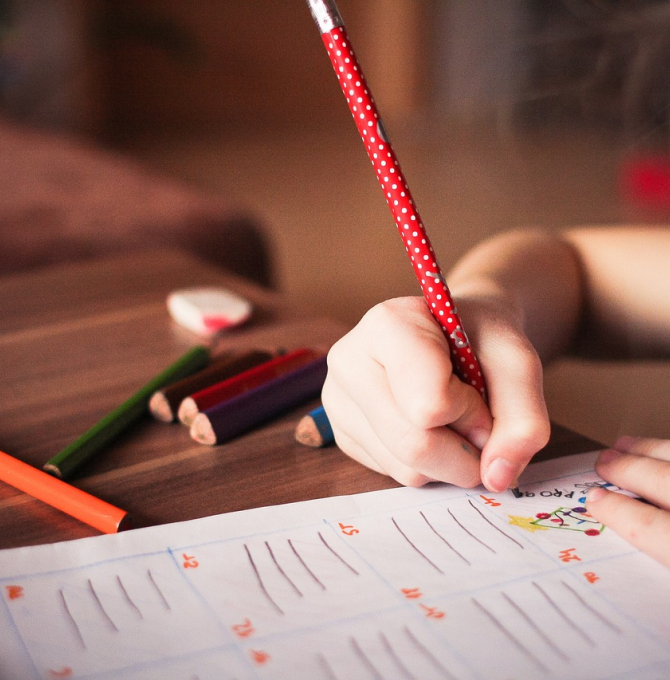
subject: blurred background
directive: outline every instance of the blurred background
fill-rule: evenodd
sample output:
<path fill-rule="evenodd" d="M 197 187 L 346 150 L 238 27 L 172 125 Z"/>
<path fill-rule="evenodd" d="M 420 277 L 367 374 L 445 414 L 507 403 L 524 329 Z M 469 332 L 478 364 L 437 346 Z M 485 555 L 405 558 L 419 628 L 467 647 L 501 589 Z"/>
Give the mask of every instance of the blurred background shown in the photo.
<path fill-rule="evenodd" d="M 170 183 L 166 187 L 223 203 L 250 224 L 266 255 L 237 270 L 281 291 L 292 305 L 305 314 L 334 317 L 351 327 L 372 304 L 389 297 L 420 292 L 304 0 L 280 3 L 275 0 L 0 0 L 0 122 L 0 211 L 0 232 L 6 227 L 18 181 L 7 153 L 20 154 L 22 146 L 6 142 L 11 134 L 42 148 L 56 138 L 128 163 Z M 670 119 L 670 3 L 651 0 L 341 0 L 337 2 L 444 270 L 481 238 L 515 227 L 538 226 L 553 230 L 575 225 L 666 223 L 670 213 L 668 126 Z M 636 367 L 564 361 L 547 374 L 547 392 L 553 418 L 607 443 L 621 432 L 670 436 L 661 408 L 670 376 L 661 362 Z M 22 249 L 35 231 L 24 215 L 12 247 Z M 229 249 L 228 261 L 245 257 L 237 240 L 209 247 Z M 34 164 L 26 167 L 29 182 L 35 180 Z M 90 229 L 105 230 L 104 215 Z M 41 230 L 51 228 L 41 211 Z"/>

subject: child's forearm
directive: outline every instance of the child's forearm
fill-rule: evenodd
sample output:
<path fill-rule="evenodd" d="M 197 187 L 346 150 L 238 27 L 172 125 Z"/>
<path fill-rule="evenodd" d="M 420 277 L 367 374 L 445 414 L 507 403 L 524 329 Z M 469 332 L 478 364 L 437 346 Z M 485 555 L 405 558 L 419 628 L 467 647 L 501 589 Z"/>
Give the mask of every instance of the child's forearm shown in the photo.
<path fill-rule="evenodd" d="M 582 270 L 577 250 L 570 242 L 558 236 L 539 231 L 516 231 L 503 234 L 483 242 L 467 253 L 455 266 L 447 277 L 451 291 L 458 304 L 464 305 L 472 298 L 490 298 L 493 304 L 504 305 L 513 310 L 523 331 L 531 341 L 542 359 L 546 361 L 566 351 L 577 333 L 582 307 Z"/>
<path fill-rule="evenodd" d="M 565 232 L 565 237 L 574 247 L 579 256 L 583 274 L 582 289 L 584 304 L 585 337 L 590 342 L 587 349 L 617 357 L 658 358 L 670 356 L 670 228 L 661 226 L 586 227 Z"/>

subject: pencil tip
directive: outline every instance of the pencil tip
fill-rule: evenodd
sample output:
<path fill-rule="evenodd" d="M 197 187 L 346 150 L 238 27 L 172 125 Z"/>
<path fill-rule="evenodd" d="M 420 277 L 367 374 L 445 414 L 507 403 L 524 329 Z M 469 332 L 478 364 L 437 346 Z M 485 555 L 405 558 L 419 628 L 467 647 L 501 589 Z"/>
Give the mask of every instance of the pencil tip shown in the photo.
<path fill-rule="evenodd" d="M 523 494 L 522 493 L 519 488 L 515 486 L 511 488 L 511 492 L 512 492 L 515 498 L 521 498 Z"/>
<path fill-rule="evenodd" d="M 190 434 L 193 439 L 199 443 L 210 445 L 216 445 L 217 441 L 216 435 L 210 421 L 207 416 L 200 412 L 195 418 L 190 428 Z"/>
<path fill-rule="evenodd" d="M 152 396 L 149 401 L 149 410 L 156 420 L 168 423 L 174 421 L 174 414 L 167 399 L 163 393 L 157 390 Z"/>
<path fill-rule="evenodd" d="M 177 415 L 180 422 L 187 426 L 191 426 L 198 413 L 198 408 L 196 402 L 190 397 L 186 397 L 179 406 Z"/>
<path fill-rule="evenodd" d="M 295 431 L 295 438 L 298 443 L 314 448 L 320 448 L 323 444 L 323 439 L 314 420 L 310 415 L 305 415 L 299 422 Z"/>

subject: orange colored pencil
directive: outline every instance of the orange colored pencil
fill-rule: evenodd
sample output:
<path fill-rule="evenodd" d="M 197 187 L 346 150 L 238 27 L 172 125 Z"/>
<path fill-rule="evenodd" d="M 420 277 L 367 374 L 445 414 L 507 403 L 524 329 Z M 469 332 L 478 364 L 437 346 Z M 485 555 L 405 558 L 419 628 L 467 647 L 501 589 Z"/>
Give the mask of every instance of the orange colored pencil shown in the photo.
<path fill-rule="evenodd" d="M 0 480 L 105 533 L 115 533 L 129 527 L 129 518 L 126 512 L 71 485 L 53 476 L 0 451 Z"/>

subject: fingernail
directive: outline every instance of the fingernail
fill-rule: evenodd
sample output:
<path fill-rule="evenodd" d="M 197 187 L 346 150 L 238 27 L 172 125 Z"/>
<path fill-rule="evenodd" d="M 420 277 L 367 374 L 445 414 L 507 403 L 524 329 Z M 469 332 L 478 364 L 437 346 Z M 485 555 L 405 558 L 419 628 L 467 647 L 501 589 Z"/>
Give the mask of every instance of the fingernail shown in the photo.
<path fill-rule="evenodd" d="M 593 503 L 597 502 L 603 498 L 608 492 L 604 488 L 600 487 L 596 487 L 589 490 L 587 494 L 587 501 Z"/>
<path fill-rule="evenodd" d="M 475 446 L 479 449 L 483 449 L 491 434 L 490 430 L 482 428 L 474 428 L 467 433 L 466 438 Z"/>
<path fill-rule="evenodd" d="M 608 464 L 620 458 L 622 454 L 618 451 L 613 449 L 608 449 L 601 452 L 598 457 L 597 462 L 599 464 Z"/>
<path fill-rule="evenodd" d="M 519 469 L 504 458 L 495 458 L 489 465 L 486 471 L 485 478 L 485 485 L 492 491 L 501 492 L 507 490 L 519 474 Z"/>

